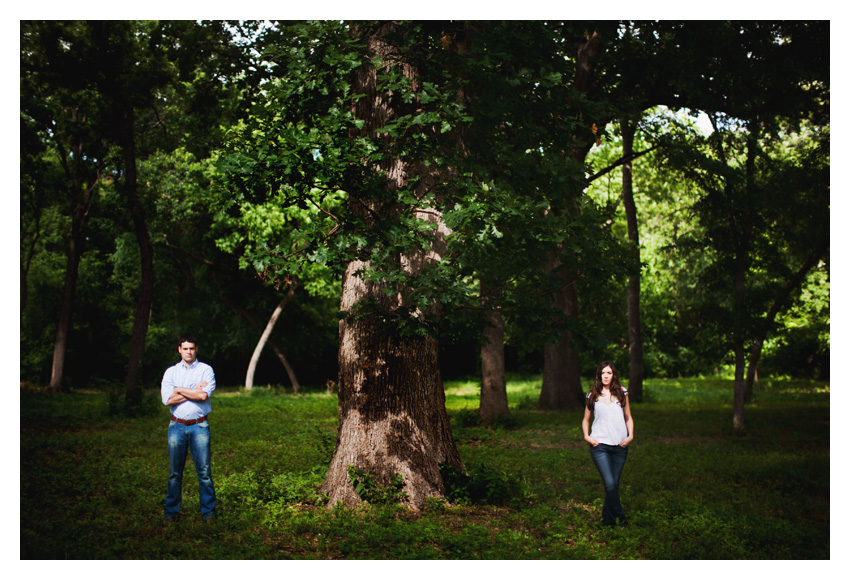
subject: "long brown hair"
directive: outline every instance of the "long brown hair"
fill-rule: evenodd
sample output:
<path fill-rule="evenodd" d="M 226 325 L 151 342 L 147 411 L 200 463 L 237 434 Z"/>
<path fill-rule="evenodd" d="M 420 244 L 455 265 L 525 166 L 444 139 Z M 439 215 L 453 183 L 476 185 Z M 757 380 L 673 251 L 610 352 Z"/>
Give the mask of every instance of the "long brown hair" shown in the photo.
<path fill-rule="evenodd" d="M 618 371 L 612 362 L 608 361 L 602 361 L 597 368 L 593 387 L 588 395 L 586 399 L 586 405 L 588 409 L 592 410 L 597 400 L 602 394 L 603 386 L 601 376 L 602 372 L 606 367 L 610 367 L 613 374 L 609 389 L 611 395 L 617 399 L 622 407 L 625 408 L 626 403 L 625 399 L 626 395 L 624 388 L 620 382 Z"/>

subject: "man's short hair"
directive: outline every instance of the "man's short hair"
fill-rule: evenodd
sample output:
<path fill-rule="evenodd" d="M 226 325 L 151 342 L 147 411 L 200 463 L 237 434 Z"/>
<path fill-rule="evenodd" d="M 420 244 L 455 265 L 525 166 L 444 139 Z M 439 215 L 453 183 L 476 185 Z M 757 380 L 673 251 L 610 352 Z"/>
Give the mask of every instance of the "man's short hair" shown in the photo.
<path fill-rule="evenodd" d="M 193 335 L 185 334 L 180 336 L 178 343 L 178 348 L 181 347 L 184 342 L 188 342 L 194 344 L 197 348 L 198 344 L 197 341 Z"/>

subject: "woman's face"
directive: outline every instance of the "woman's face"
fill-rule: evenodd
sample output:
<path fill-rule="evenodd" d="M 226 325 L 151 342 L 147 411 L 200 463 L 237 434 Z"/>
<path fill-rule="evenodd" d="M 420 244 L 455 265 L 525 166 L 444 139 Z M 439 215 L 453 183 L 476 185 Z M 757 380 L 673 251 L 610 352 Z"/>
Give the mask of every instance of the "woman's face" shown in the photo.
<path fill-rule="evenodd" d="M 609 387 L 611 383 L 613 375 L 613 371 L 610 366 L 607 366 L 602 369 L 601 374 L 601 380 L 604 387 Z"/>

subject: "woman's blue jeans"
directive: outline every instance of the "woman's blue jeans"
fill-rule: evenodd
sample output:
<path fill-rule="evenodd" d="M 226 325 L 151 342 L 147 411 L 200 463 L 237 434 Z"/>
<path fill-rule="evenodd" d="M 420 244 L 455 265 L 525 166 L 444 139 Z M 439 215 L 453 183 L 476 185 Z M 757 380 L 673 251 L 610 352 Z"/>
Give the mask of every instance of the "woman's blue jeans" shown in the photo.
<path fill-rule="evenodd" d="M 211 470 L 211 451 L 209 422 L 205 421 L 192 425 L 185 425 L 171 420 L 168 430 L 169 473 L 165 503 L 165 518 L 176 518 L 180 511 L 182 502 L 182 479 L 188 452 L 191 452 L 199 483 L 200 510 L 204 520 L 215 517 L 216 499 Z"/>
<path fill-rule="evenodd" d="M 619 494 L 619 480 L 628 455 L 628 448 L 617 445 L 600 444 L 590 448 L 591 456 L 603 480 L 605 491 L 605 500 L 602 513 L 602 525 L 614 525 L 618 517 L 620 520 L 620 525 L 624 525 L 626 521 L 624 511 L 621 504 Z"/>

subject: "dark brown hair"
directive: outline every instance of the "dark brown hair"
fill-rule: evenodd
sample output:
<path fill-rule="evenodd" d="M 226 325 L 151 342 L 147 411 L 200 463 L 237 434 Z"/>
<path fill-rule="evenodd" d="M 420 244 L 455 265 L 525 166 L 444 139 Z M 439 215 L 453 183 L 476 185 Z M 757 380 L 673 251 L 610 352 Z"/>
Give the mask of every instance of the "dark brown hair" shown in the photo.
<path fill-rule="evenodd" d="M 609 361 L 602 361 L 597 368 L 595 376 L 594 385 L 586 399 L 586 405 L 588 409 L 592 410 L 596 402 L 602 393 L 603 387 L 601 376 L 602 372 L 606 367 L 610 367 L 613 373 L 612 379 L 609 388 L 611 395 L 617 399 L 622 407 L 625 408 L 626 402 L 625 397 L 627 396 L 624 388 L 620 382 L 617 370 L 613 363 Z"/>

